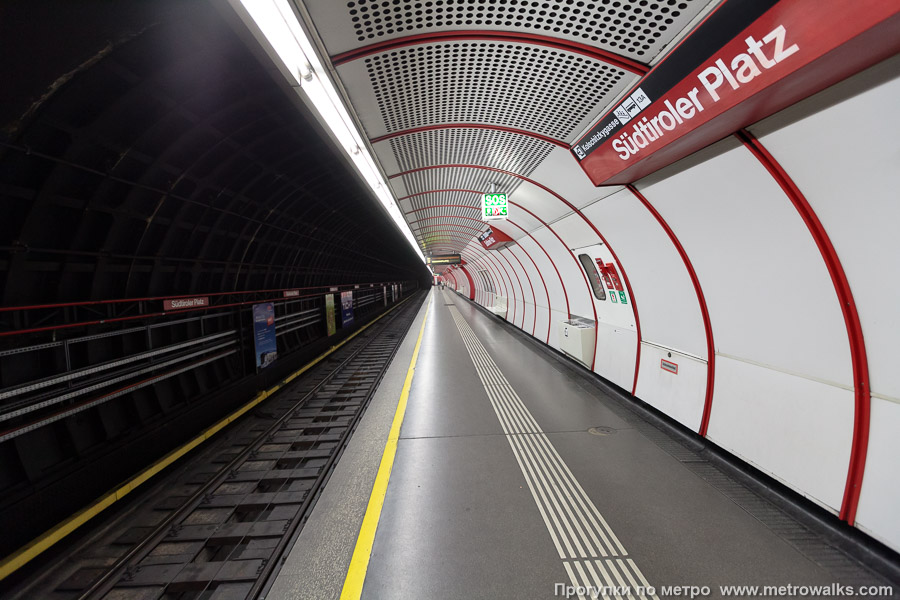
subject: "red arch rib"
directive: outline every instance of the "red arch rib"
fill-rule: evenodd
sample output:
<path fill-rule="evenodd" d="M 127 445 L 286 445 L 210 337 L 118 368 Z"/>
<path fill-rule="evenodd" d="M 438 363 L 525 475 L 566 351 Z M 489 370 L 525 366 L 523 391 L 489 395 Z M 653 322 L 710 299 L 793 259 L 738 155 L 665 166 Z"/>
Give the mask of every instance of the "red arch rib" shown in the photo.
<path fill-rule="evenodd" d="M 869 434 L 871 397 L 866 348 L 861 323 L 850 285 L 838 255 L 823 225 L 799 188 L 779 163 L 753 135 L 744 129 L 735 133 L 744 145 L 759 161 L 776 181 L 791 201 L 803 220 L 815 241 L 830 275 L 841 307 L 850 346 L 854 386 L 854 425 L 850 459 L 842 504 L 839 516 L 849 524 L 854 525 L 865 468 Z"/>
<path fill-rule="evenodd" d="M 448 123 L 423 126 L 393 132 L 370 139 L 373 144 L 390 139 L 421 132 L 448 129 L 480 129 L 493 130 L 514 133 L 533 138 L 564 148 L 569 149 L 570 145 L 565 141 L 527 130 L 496 125 L 473 123 Z"/>
<path fill-rule="evenodd" d="M 706 301 L 697 275 L 691 261 L 679 240 L 669 225 L 662 216 L 636 188 L 630 183 L 626 188 L 638 199 L 657 221 L 666 233 L 678 252 L 687 270 L 695 291 L 699 304 L 706 334 L 708 365 L 707 383 L 705 392 L 704 405 L 699 431 L 700 435 L 706 437 L 711 411 L 714 387 L 715 367 L 715 348 L 710 318 Z"/>
<path fill-rule="evenodd" d="M 643 75 L 649 71 L 648 66 L 623 56 L 590 45 L 555 37 L 506 31 L 461 30 L 457 31 L 444 31 L 406 36 L 383 41 L 350 50 L 331 56 L 332 63 L 337 66 L 371 55 L 407 46 L 462 40 L 494 41 L 535 45 L 576 53 L 597 60 L 602 61 L 634 74 Z"/>

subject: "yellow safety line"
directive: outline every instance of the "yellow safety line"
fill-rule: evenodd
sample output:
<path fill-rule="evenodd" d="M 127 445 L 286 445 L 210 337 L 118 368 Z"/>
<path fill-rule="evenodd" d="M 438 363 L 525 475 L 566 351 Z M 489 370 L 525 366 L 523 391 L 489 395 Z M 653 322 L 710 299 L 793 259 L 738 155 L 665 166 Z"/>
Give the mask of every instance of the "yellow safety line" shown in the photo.
<path fill-rule="evenodd" d="M 400 430 L 404 417 L 412 381 L 427 319 L 429 307 L 427 307 L 420 330 L 392 424 L 361 527 L 339 600 L 356 600 L 360 598 L 370 559 L 375 536 L 385 498 L 399 439 Z"/>
<path fill-rule="evenodd" d="M 207 440 L 296 378 L 323 360 L 385 316 L 410 299 L 407 298 L 385 312 L 312 361 L 293 373 L 270 389 L 261 392 L 250 401 L 201 433 L 185 444 L 169 453 L 124 483 L 103 495 L 88 506 L 54 526 L 0 561 L 0 582 L 4 579 L 129 493 L 134 490 L 180 458 Z"/>

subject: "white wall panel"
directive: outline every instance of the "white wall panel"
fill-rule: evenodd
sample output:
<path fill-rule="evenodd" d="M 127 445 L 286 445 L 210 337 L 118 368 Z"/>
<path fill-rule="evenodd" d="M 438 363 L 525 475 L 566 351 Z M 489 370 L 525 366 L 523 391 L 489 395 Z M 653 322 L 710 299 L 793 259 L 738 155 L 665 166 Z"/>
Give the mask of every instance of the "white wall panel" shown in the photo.
<path fill-rule="evenodd" d="M 536 312 L 536 316 L 534 333 L 534 337 L 543 342 L 547 342 L 548 338 L 548 326 L 550 323 L 550 312 L 547 307 L 539 306 L 535 308 Z"/>
<path fill-rule="evenodd" d="M 828 90 L 750 129 L 792 178 L 813 208 L 828 234 L 843 266 L 852 290 L 862 326 L 867 351 L 872 392 L 900 400 L 900 370 L 896 365 L 896 346 L 900 333 L 900 255 L 896 246 L 897 230 L 900 223 L 900 117 L 896 106 L 900 95 L 900 57 L 896 57 Z M 835 133 L 839 132 L 840 141 L 836 144 Z"/>
<path fill-rule="evenodd" d="M 871 424 L 866 468 L 861 491 L 856 523 L 858 527 L 896 550 L 900 550 L 900 518 L 897 511 L 900 506 L 900 469 L 897 464 L 900 452 L 900 404 L 873 397 L 871 408 Z"/>
<path fill-rule="evenodd" d="M 676 249 L 663 229 L 646 208 L 626 189 L 584 209 L 584 214 L 599 226 L 627 270 L 628 276 L 637 298 L 643 340 L 706 359 L 707 353 L 705 330 L 695 291 L 687 270 Z"/>
<path fill-rule="evenodd" d="M 497 251 L 489 250 L 485 252 L 490 258 L 494 262 L 498 264 L 500 272 L 507 283 L 507 320 L 517 326 L 521 321 L 521 311 L 513 308 L 516 302 L 522 302 L 523 294 L 520 288 L 520 282 L 511 266 L 504 257 L 499 255 Z"/>
<path fill-rule="evenodd" d="M 522 301 L 517 299 L 515 303 L 511 302 L 508 303 L 508 316 L 512 318 L 511 323 L 521 329 L 524 322 L 524 317 L 525 305 Z"/>
<path fill-rule="evenodd" d="M 581 269 L 567 248 L 563 246 L 553 233 L 545 228 L 543 228 L 532 233 L 535 239 L 539 240 L 554 262 L 563 280 L 568 295 L 570 310 L 572 314 L 593 319 L 592 296 L 588 290 L 587 285 L 581 273 Z"/>
<path fill-rule="evenodd" d="M 526 212 L 519 207 L 513 206 L 509 206 L 509 211 L 516 211 L 511 215 L 509 220 L 513 222 L 527 232 L 533 231 L 543 226 L 539 220 Z"/>
<path fill-rule="evenodd" d="M 724 353 L 847 386 L 852 383 L 849 347 L 841 311 L 828 272 L 810 233 L 787 197 L 751 153 L 733 139 L 727 139 L 688 159 L 695 164 L 685 170 L 667 169 L 660 181 L 642 187 L 646 197 L 670 224 L 692 261 L 707 299 L 716 345 Z"/>
<path fill-rule="evenodd" d="M 561 349 L 557 324 L 568 319 L 568 315 L 561 311 L 553 309 L 551 315 L 551 321 L 549 335 L 549 340 L 548 344 L 557 350 Z"/>
<path fill-rule="evenodd" d="M 638 384 L 636 390 L 636 396 L 694 431 L 698 431 L 701 423 L 705 397 L 708 370 L 706 361 L 701 360 L 647 343 L 642 343 Z M 661 368 L 661 359 L 676 363 L 679 373 L 674 374 Z"/>
<path fill-rule="evenodd" d="M 566 217 L 550 224 L 559 235 L 566 243 L 569 248 L 576 248 L 594 245 L 602 241 L 581 215 L 573 213 Z"/>
<path fill-rule="evenodd" d="M 715 388 L 708 437 L 721 446 L 819 503 L 837 512 L 841 505 L 850 452 L 854 404 L 851 391 L 718 355 L 716 362 Z"/>
<path fill-rule="evenodd" d="M 518 244 L 521 248 L 512 247 L 511 250 L 516 253 L 528 273 L 535 288 L 536 295 L 546 292 L 551 308 L 566 312 L 566 302 L 562 284 L 549 258 L 535 241 L 529 237 L 521 239 Z M 545 296 L 545 300 L 538 300 L 538 304 L 544 304 L 548 301 Z M 524 255 L 527 249 L 528 256 Z M 540 269 L 540 274 L 536 271 Z"/>
<path fill-rule="evenodd" d="M 534 325 L 533 324 L 535 321 L 535 309 L 534 305 L 529 302 L 525 304 L 525 309 L 524 318 L 522 324 L 520 328 L 526 333 L 533 334 Z"/>
<path fill-rule="evenodd" d="M 509 296 L 505 279 L 500 275 L 498 266 L 488 259 L 481 252 L 475 252 L 475 263 L 479 265 L 479 269 L 487 271 L 487 274 L 493 287 L 493 292 L 489 291 L 487 295 L 483 300 L 483 306 L 490 307 L 494 305 L 493 295 Z M 484 290 L 483 281 L 479 283 Z"/>
<path fill-rule="evenodd" d="M 549 222 L 557 219 L 571 211 L 560 199 L 537 186 L 523 181 L 509 197 L 509 200 L 526 208 L 544 221 Z M 522 211 L 513 206 L 509 206 L 509 216 L 516 220 Z"/>
<path fill-rule="evenodd" d="M 511 247 L 498 251 L 503 257 L 515 272 L 522 287 L 522 295 L 523 301 L 534 304 L 538 292 L 544 292 L 535 288 L 534 281 L 529 278 L 523 270 L 523 264 L 512 254 Z M 518 247 L 518 244 L 513 244 L 513 247 Z"/>
<path fill-rule="evenodd" d="M 562 195 L 575 206 L 579 208 L 589 203 L 614 192 L 622 188 L 619 186 L 595 187 L 578 163 L 573 159 L 569 150 L 564 148 L 555 148 L 545 160 L 533 171 L 529 177 Z"/>
<path fill-rule="evenodd" d="M 637 343 L 637 335 L 634 330 L 615 326 L 600 321 L 597 325 L 597 336 L 594 371 L 629 392 L 631 391 L 633 385 Z"/>

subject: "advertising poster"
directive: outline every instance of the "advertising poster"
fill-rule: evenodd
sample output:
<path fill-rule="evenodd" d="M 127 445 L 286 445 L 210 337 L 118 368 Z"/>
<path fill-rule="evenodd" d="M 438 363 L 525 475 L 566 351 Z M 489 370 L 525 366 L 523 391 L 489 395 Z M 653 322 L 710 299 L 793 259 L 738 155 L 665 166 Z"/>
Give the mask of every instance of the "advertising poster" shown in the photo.
<path fill-rule="evenodd" d="M 341 317 L 342 327 L 346 327 L 352 324 L 354 319 L 353 306 L 353 291 L 345 291 L 341 293 Z"/>
<path fill-rule="evenodd" d="M 325 297 L 325 307 L 326 317 L 327 335 L 330 336 L 336 334 L 335 307 L 334 294 L 327 294 Z"/>
<path fill-rule="evenodd" d="M 277 358 L 276 330 L 274 304 L 270 302 L 268 303 L 256 304 L 252 306 L 254 340 L 257 369 L 262 369 L 272 364 Z"/>

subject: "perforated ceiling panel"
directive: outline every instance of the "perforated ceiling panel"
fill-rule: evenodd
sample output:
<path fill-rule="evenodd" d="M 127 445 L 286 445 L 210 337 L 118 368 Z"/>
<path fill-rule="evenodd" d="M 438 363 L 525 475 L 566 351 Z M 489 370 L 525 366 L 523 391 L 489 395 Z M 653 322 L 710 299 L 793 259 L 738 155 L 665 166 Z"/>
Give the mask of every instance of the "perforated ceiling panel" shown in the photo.
<path fill-rule="evenodd" d="M 556 0 L 442 0 L 420 1 L 386 0 L 359 0 L 343 2 L 336 0 L 306 0 L 315 19 L 340 30 L 340 34 L 329 39 L 329 50 L 332 54 L 345 51 L 353 47 L 406 36 L 442 31 L 487 29 L 557 37 L 590 45 L 647 63 L 667 43 L 708 3 L 704 0 L 609 1 Z"/>
<path fill-rule="evenodd" d="M 401 176 L 410 194 L 439 190 L 463 190 L 490 191 L 492 182 L 496 185 L 496 190 L 510 194 L 514 193 L 520 182 L 516 177 L 479 169 L 453 168 L 441 168 L 414 172 Z M 465 204 L 475 204 L 477 198 L 470 198 Z M 429 198 L 429 204 L 434 203 Z"/>
<path fill-rule="evenodd" d="M 632 79 L 631 75 L 606 63 L 570 52 L 550 49 L 536 45 L 473 41 L 440 43 L 407 47 L 363 58 L 386 132 L 392 132 L 441 123 L 475 123 L 496 125 L 531 131 L 565 141 L 586 125 L 588 120 Z"/>
<path fill-rule="evenodd" d="M 472 193 L 457 191 L 442 191 L 411 197 L 401 202 L 409 220 L 413 220 L 441 215 L 477 217 L 479 213 L 478 196 Z"/>
<path fill-rule="evenodd" d="M 336 66 L 338 76 L 383 168 L 392 178 L 390 183 L 403 208 L 427 250 L 463 246 L 470 241 L 463 217 L 479 216 L 477 192 L 502 191 L 513 201 L 552 221 L 570 211 L 554 194 L 565 197 L 571 182 L 584 177 L 574 159 L 551 141 L 569 144 L 639 78 L 639 73 L 685 32 L 687 24 L 721 0 L 292 0 L 302 6 Z M 547 187 L 523 185 L 520 178 L 484 169 L 427 167 L 452 164 L 486 166 L 530 178 Z M 541 225 L 515 206 L 510 207 L 510 219 L 531 231 Z M 449 217 L 455 233 L 440 232 L 442 220 L 430 217 Z"/>
<path fill-rule="evenodd" d="M 459 164 L 470 164 L 492 167 L 528 175 L 546 158 L 555 146 L 542 140 L 500 130 L 470 129 L 453 128 L 418 132 L 391 139 L 390 144 L 400 169 L 404 171 L 430 165 Z"/>

